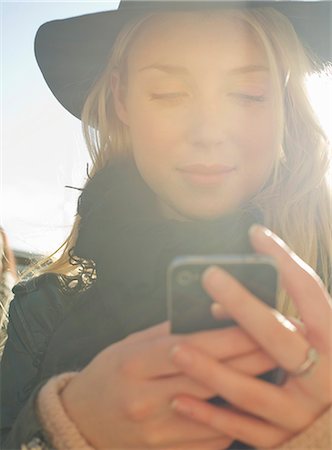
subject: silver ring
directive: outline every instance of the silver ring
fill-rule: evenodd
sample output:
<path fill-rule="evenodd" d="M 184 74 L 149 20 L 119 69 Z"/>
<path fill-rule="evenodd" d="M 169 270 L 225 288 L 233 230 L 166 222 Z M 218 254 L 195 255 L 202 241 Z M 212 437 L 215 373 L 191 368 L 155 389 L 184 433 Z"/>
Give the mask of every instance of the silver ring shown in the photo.
<path fill-rule="evenodd" d="M 312 369 L 314 365 L 316 365 L 319 359 L 319 354 L 317 350 L 313 347 L 309 347 L 308 351 L 307 352 L 307 357 L 305 361 L 295 370 L 290 372 L 290 375 L 295 376 L 302 376 L 308 374 Z"/>

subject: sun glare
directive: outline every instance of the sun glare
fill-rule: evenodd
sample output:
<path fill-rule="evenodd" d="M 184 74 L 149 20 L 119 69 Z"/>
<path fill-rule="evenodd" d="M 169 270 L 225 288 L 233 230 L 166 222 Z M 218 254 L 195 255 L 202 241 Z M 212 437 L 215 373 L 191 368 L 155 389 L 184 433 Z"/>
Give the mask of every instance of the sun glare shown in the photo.
<path fill-rule="evenodd" d="M 320 123 L 332 145 L 332 67 L 328 67 L 330 68 L 320 73 L 311 74 L 306 81 L 309 94 L 311 101 Z M 330 155 L 330 169 L 328 175 L 328 182 L 332 190 L 332 155 Z"/>
<path fill-rule="evenodd" d="M 331 142 L 332 140 L 332 67 L 329 72 L 325 71 L 321 73 L 315 73 L 308 76 L 306 81 L 309 94 L 314 108 L 322 126 Z"/>

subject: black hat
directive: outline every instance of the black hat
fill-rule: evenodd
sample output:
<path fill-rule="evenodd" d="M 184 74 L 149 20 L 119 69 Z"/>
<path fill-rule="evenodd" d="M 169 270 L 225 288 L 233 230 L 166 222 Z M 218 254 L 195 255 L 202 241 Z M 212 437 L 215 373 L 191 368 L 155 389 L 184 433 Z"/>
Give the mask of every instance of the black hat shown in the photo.
<path fill-rule="evenodd" d="M 121 0 L 118 9 L 47 22 L 40 27 L 35 37 L 35 53 L 37 61 L 47 84 L 55 96 L 64 107 L 75 116 L 79 118 L 86 98 L 91 87 L 105 67 L 113 44 L 120 30 L 125 23 L 139 14 L 153 10 L 174 10 L 211 8 L 223 6 L 232 6 L 236 5 L 241 7 L 272 6 L 289 18 L 303 42 L 307 46 L 323 61 L 332 61 L 331 30 L 332 8 L 332 1 L 301 1 L 297 0 L 289 1 L 276 0 L 264 1 L 244 1 L 230 0 L 226 1 L 164 0 L 145 1 L 137 0 Z"/>

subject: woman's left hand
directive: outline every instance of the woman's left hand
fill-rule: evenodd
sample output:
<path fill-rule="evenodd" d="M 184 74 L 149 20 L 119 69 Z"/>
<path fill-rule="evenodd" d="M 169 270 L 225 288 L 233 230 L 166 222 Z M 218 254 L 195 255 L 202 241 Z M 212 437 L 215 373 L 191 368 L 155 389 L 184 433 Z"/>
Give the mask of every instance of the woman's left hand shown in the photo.
<path fill-rule="evenodd" d="M 208 403 L 189 396 L 177 396 L 173 402 L 173 407 L 179 412 L 254 447 L 276 447 L 305 429 L 332 404 L 332 344 L 331 340 L 332 314 L 331 300 L 318 276 L 285 245 L 279 238 L 263 227 L 257 226 L 251 234 L 252 243 L 258 252 L 274 257 L 277 262 L 283 286 L 298 308 L 305 329 L 300 331 L 278 312 L 270 308 L 254 296 L 226 272 L 214 267 L 207 270 L 203 278 L 204 287 L 216 303 L 244 329 L 288 374 L 286 382 L 279 386 L 265 382 L 236 370 L 226 363 L 222 363 L 193 347 L 182 343 L 175 347 L 171 355 L 173 361 L 183 372 L 216 392 L 230 403 L 231 407 L 216 407 Z M 312 353 L 314 357 L 309 369 L 305 370 L 305 363 Z"/>

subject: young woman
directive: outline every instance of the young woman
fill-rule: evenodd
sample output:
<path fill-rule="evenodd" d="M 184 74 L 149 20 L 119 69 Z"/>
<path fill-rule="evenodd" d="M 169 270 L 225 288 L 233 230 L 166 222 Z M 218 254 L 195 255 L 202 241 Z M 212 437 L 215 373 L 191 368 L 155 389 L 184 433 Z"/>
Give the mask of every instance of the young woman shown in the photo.
<path fill-rule="evenodd" d="M 37 60 L 52 91 L 67 109 L 81 118 L 93 162 L 92 172 L 79 200 L 77 221 L 60 257 L 38 277 L 17 286 L 11 308 L 7 342 L 2 365 L 2 428 L 4 448 L 56 448 L 216 450 L 231 448 L 329 449 L 331 445 L 329 426 L 332 399 L 331 384 L 331 300 L 327 291 L 330 281 L 331 253 L 330 194 L 327 183 L 329 147 L 306 96 L 305 77 L 314 68 L 288 19 L 280 11 L 298 18 L 304 10 L 313 24 L 319 10 L 327 18 L 328 5 L 278 5 L 277 10 L 269 5 L 203 2 L 121 2 L 119 10 L 53 22 L 41 27 L 36 40 Z M 274 257 L 278 265 L 282 284 L 277 312 L 256 298 L 228 274 L 213 266 L 204 273 L 202 284 L 215 303 L 211 309 L 216 318 L 231 316 L 238 326 L 180 336 L 168 334 L 164 281 L 168 262 L 177 254 L 246 253 L 254 251 Z M 283 368 L 287 375 L 281 385 L 268 383 L 256 377 L 277 367 Z M 229 403 L 218 407 L 206 400 L 221 395 Z M 285 318 L 296 315 L 299 320 Z"/>

